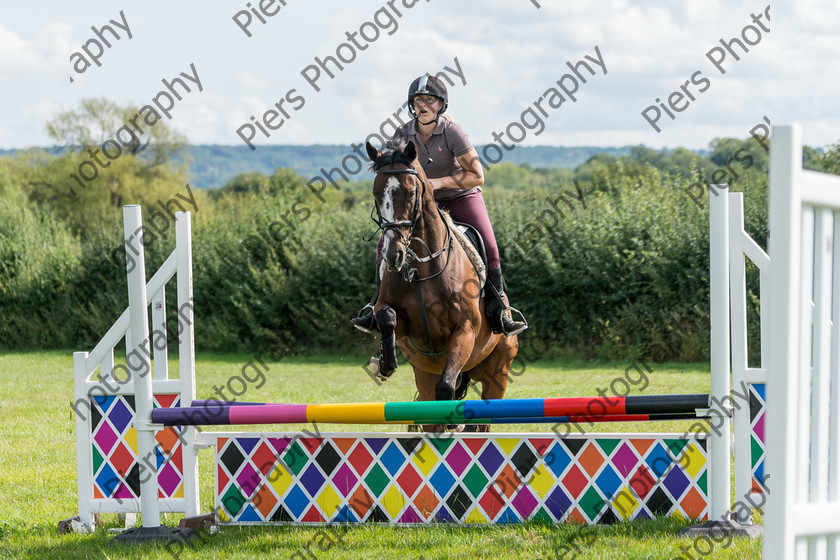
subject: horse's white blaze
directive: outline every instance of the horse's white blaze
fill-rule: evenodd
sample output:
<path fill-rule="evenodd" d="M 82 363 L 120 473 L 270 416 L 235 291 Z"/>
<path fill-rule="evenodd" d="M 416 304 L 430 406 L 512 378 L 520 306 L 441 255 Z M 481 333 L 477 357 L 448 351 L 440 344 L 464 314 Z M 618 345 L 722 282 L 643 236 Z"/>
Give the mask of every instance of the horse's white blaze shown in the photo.
<path fill-rule="evenodd" d="M 401 187 L 398 178 L 392 176 L 388 178 L 379 210 L 379 212 L 383 220 L 389 222 L 394 222 L 394 196 L 396 191 Z M 383 255 L 388 251 L 392 240 L 396 233 L 394 229 L 387 229 L 384 234 L 384 241 L 382 250 Z"/>

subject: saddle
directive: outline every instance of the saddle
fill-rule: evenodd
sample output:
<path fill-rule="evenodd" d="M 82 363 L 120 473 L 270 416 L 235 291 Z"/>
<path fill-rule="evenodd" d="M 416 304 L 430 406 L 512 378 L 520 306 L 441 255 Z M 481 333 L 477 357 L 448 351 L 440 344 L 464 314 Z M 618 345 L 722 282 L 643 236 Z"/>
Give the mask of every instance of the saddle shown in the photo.
<path fill-rule="evenodd" d="M 444 217 L 448 221 L 453 234 L 466 252 L 479 277 L 482 289 L 486 283 L 487 273 L 487 259 L 486 250 L 483 239 L 478 231 L 472 226 L 468 224 L 459 222 L 454 222 L 446 211 L 442 213 Z"/>
<path fill-rule="evenodd" d="M 483 238 L 478 230 L 471 225 L 460 222 L 454 222 L 455 224 L 466 237 L 472 245 L 477 251 L 485 268 L 487 267 L 487 257 L 486 250 Z"/>

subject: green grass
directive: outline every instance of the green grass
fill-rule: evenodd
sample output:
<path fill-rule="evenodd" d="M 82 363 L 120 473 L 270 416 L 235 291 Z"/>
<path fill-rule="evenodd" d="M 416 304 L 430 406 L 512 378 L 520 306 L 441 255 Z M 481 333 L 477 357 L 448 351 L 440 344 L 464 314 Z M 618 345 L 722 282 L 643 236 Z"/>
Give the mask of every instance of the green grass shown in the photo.
<path fill-rule="evenodd" d="M 70 407 L 73 390 L 71 352 L 6 353 L 0 359 L 0 558 L 31 559 L 145 558 L 170 560 L 174 556 L 162 547 L 122 547 L 109 544 L 119 520 L 108 514 L 94 535 L 56 535 L 56 521 L 77 514 L 74 414 Z M 228 560 L 258 558 L 410 558 L 567 559 L 649 559 L 698 558 L 708 551 L 707 543 L 699 543 L 700 550 L 680 551 L 694 542 L 675 535 L 686 524 L 676 519 L 660 519 L 593 528 L 568 525 L 530 524 L 511 526 L 461 528 L 442 526 L 403 528 L 380 526 L 351 527 L 341 534 L 320 528 L 278 527 L 224 527 L 219 535 L 202 538 L 175 552 L 177 557 Z M 240 399 L 276 402 L 332 402 L 412 400 L 415 391 L 410 367 L 402 366 L 390 381 L 378 387 L 361 369 L 366 359 L 361 355 L 284 358 L 280 363 L 267 362 L 269 369 L 263 386 L 254 374 Z M 530 361 L 509 387 L 507 397 L 591 396 L 624 374 L 631 362 L 586 362 L 566 360 Z M 710 384 L 707 364 L 649 364 L 652 372 L 644 371 L 650 385 L 640 393 L 641 383 L 634 385 L 633 394 L 654 394 L 707 392 Z M 197 396 L 208 398 L 254 357 L 200 354 L 197 364 Z M 692 423 L 682 422 L 595 425 L 589 432 L 685 432 Z M 712 558 L 759 558 L 761 541 L 736 540 L 716 544 Z M 200 454 L 201 496 L 204 511 L 212 509 L 212 454 Z M 331 431 L 359 431 L 359 427 L 338 425 L 325 428 Z M 522 431 L 517 425 L 494 426 L 494 431 Z M 266 429 L 291 433 L 295 426 L 274 426 Z M 526 431 L 549 431 L 549 425 L 532 425 Z M 386 426 L 369 426 L 364 431 L 389 431 Z M 179 515 L 165 518 L 166 525 L 176 525 Z M 640 380 L 638 371 L 632 370 L 630 380 Z M 171 363 L 170 370 L 177 372 L 177 363 Z"/>

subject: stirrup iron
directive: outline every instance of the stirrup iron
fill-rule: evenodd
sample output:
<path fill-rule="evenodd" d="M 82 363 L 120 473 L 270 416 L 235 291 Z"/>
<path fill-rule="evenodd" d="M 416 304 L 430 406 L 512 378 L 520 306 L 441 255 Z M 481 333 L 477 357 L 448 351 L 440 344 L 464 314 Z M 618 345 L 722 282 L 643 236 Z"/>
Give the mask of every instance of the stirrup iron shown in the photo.
<path fill-rule="evenodd" d="M 375 324 L 374 309 L 374 304 L 368 303 L 361 309 L 355 318 L 350 321 L 353 326 L 359 330 L 367 334 L 371 333 Z M 366 317 L 365 311 L 369 309 L 370 311 L 370 315 L 371 328 L 368 328 L 361 324 L 359 320 Z"/>

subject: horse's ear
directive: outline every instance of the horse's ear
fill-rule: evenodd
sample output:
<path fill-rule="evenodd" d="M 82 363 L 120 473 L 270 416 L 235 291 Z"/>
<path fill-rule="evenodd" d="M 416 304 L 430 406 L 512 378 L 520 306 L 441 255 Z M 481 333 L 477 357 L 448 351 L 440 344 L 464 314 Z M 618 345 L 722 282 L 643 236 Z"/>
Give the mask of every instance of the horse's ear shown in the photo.
<path fill-rule="evenodd" d="M 381 152 L 378 150 L 368 141 L 366 144 L 366 150 L 369 157 L 372 161 L 376 161 L 379 156 L 381 156 Z"/>
<path fill-rule="evenodd" d="M 414 161 L 417 156 L 417 152 L 416 147 L 413 141 L 409 140 L 403 152 L 406 158 L 410 161 Z"/>

